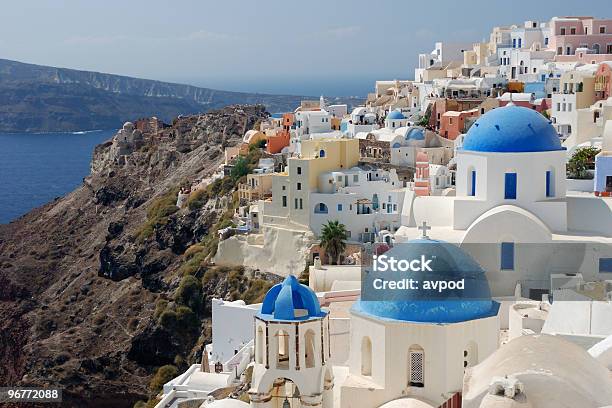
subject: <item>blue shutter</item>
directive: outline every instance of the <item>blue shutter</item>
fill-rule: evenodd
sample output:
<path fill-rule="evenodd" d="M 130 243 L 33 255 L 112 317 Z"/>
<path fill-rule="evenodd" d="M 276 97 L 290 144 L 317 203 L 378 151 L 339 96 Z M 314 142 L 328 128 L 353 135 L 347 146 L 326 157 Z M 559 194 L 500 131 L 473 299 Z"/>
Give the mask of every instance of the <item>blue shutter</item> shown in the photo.
<path fill-rule="evenodd" d="M 502 242 L 501 245 L 501 266 L 500 264 L 502 270 L 514 270 L 514 242 Z"/>
<path fill-rule="evenodd" d="M 516 199 L 517 179 L 517 174 L 515 173 L 506 173 L 505 176 L 505 199 Z"/>

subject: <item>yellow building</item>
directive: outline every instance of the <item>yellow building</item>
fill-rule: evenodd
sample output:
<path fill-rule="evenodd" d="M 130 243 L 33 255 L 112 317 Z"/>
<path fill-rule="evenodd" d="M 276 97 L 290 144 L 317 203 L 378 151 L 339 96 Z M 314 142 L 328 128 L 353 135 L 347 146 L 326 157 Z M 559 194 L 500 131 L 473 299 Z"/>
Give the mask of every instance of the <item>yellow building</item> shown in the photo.
<path fill-rule="evenodd" d="M 309 215 L 312 211 L 309 199 L 310 193 L 319 190 L 318 182 L 320 174 L 340 169 L 349 169 L 357 165 L 359 161 L 359 141 L 355 139 L 321 139 L 317 140 L 306 140 L 301 142 L 301 156 L 289 158 L 285 172 L 272 174 L 272 199 L 263 202 L 263 223 L 291 223 L 309 227 Z"/>
<path fill-rule="evenodd" d="M 273 173 L 261 173 L 259 174 L 248 174 L 247 177 L 246 183 L 240 183 L 238 187 L 239 198 L 247 202 L 251 202 L 256 200 L 268 198 L 271 194 Z"/>

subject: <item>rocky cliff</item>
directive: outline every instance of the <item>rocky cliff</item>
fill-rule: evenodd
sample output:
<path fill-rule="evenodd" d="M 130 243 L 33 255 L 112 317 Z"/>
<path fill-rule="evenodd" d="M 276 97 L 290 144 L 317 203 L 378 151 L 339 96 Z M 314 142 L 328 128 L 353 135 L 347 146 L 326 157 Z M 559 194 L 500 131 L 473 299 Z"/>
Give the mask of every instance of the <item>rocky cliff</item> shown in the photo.
<path fill-rule="evenodd" d="M 213 296 L 254 300 L 270 285 L 271 278 L 238 268 L 233 270 L 210 266 L 208 260 L 216 247 L 215 229 L 230 222 L 236 178 L 228 177 L 215 181 L 189 199 L 186 208 L 175 207 L 177 191 L 180 187 L 208 177 L 217 169 L 223 156 L 223 147 L 238 144 L 243 133 L 266 115 L 263 106 L 232 106 L 205 114 L 180 117 L 170 126 L 157 126 L 154 120 L 125 126 L 112 140 L 96 147 L 91 172 L 80 187 L 66 196 L 37 209 L 8 225 L 0 225 L 0 361 L 0 384 L 40 386 L 51 384 L 64 388 L 65 407 L 130 407 L 138 400 L 147 400 L 154 392 L 149 385 L 151 376 L 159 366 L 170 364 L 181 370 L 200 358 L 202 346 L 209 336 L 210 300 Z"/>
<path fill-rule="evenodd" d="M 271 112 L 282 112 L 293 110 L 305 96 L 274 95 L 232 92 L 96 72 L 84 71 L 36 65 L 0 59 L 0 131 L 17 132 L 72 131 L 119 128 L 125 121 L 155 115 L 166 122 L 181 114 L 189 114 L 211 110 L 232 104 L 263 104 Z M 336 98 L 333 102 L 353 105 L 363 102 L 356 98 Z"/>

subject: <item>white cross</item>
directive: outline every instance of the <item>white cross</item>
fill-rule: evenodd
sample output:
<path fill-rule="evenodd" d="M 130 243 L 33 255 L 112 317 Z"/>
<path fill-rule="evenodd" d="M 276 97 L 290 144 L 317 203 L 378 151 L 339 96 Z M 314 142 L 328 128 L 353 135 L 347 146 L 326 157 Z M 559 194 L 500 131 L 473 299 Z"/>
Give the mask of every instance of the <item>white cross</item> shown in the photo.
<path fill-rule="evenodd" d="M 427 231 L 432 229 L 431 227 L 427 225 L 426 221 L 423 221 L 422 226 L 418 226 L 420 227 L 416 228 L 422 231 L 422 239 L 426 239 L 430 237 L 427 236 Z"/>

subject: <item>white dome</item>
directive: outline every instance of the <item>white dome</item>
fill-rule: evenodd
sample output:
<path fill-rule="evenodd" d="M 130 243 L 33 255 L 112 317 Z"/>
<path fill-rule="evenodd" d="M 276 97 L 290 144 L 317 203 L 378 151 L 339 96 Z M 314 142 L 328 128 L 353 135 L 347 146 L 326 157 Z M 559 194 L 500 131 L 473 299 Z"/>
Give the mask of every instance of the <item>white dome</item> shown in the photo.
<path fill-rule="evenodd" d="M 249 404 L 239 400 L 235 399 L 220 399 L 222 400 L 217 400 L 210 402 L 206 402 L 199 407 L 203 408 L 248 408 Z"/>
<path fill-rule="evenodd" d="M 476 402 L 484 399 L 488 394 L 489 386 L 494 377 L 513 376 L 523 384 L 525 397 L 536 408 L 592 408 L 612 405 L 612 381 L 608 370 L 580 347 L 575 344 L 556 336 L 543 335 L 518 337 L 500 348 L 481 363 L 467 371 L 463 390 L 469 390 L 462 396 L 470 407 Z M 496 405 L 486 405 L 486 407 L 496 407 Z"/>

